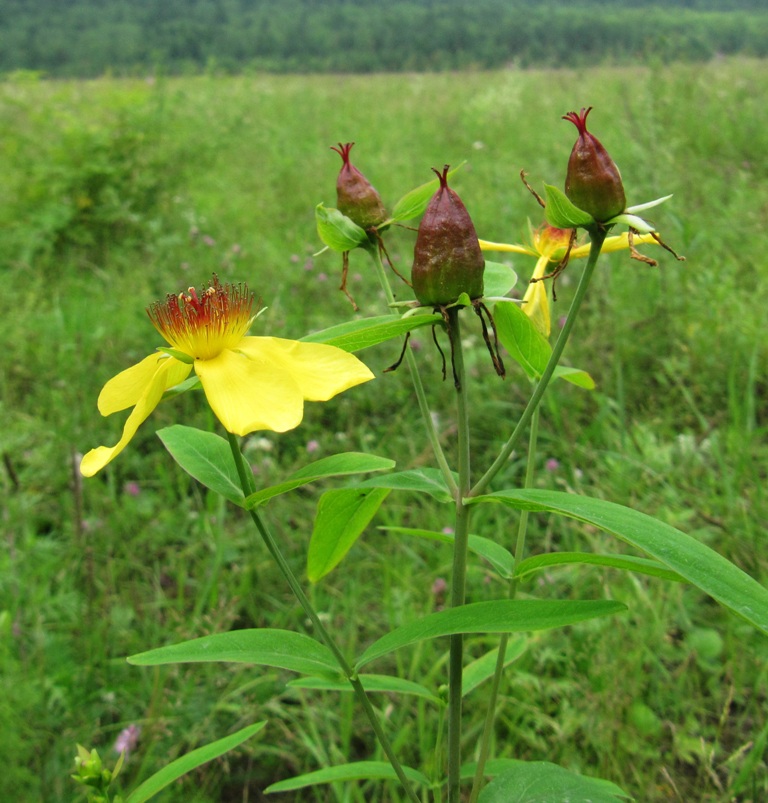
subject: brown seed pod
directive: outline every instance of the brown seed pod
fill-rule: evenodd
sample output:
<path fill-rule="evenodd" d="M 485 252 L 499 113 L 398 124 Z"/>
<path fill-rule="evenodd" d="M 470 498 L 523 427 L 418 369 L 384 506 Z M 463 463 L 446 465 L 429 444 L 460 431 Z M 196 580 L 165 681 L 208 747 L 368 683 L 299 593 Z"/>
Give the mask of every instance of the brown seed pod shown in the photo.
<path fill-rule="evenodd" d="M 332 147 L 342 158 L 343 164 L 337 179 L 337 208 L 362 228 L 366 230 L 379 225 L 387 219 L 387 213 L 381 198 L 378 192 L 355 166 L 350 163 L 349 155 L 355 142 L 345 144 L 339 143 L 338 147 Z"/>
<path fill-rule="evenodd" d="M 570 155 L 565 185 L 565 194 L 576 206 L 592 215 L 596 221 L 603 222 L 623 212 L 627 206 L 620 171 L 598 139 L 588 132 L 586 126 L 586 120 L 592 106 L 578 112 L 570 112 L 562 118 L 576 125 L 579 135 Z"/>
<path fill-rule="evenodd" d="M 420 303 L 427 306 L 443 306 L 455 302 L 461 294 L 465 293 L 473 300 L 483 296 L 483 276 L 485 263 L 474 225 L 461 199 L 447 184 L 448 165 L 441 171 L 434 170 L 440 181 L 440 187 L 430 201 L 420 224 L 414 250 L 414 260 L 412 272 L 412 283 L 415 294 Z"/>

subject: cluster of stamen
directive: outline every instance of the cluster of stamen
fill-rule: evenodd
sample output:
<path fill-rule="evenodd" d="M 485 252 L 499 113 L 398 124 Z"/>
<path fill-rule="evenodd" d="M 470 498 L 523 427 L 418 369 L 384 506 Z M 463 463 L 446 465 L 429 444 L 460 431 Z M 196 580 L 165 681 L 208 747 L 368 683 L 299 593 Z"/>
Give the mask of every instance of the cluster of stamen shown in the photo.
<path fill-rule="evenodd" d="M 202 289 L 199 295 L 193 287 L 177 295 L 168 295 L 164 302 L 156 302 L 146 310 L 151 321 L 170 346 L 194 359 L 207 360 L 216 357 L 224 350 L 235 348 L 246 334 L 253 319 L 254 296 L 245 284 L 232 285 L 220 283 L 215 273 L 208 286 Z"/>

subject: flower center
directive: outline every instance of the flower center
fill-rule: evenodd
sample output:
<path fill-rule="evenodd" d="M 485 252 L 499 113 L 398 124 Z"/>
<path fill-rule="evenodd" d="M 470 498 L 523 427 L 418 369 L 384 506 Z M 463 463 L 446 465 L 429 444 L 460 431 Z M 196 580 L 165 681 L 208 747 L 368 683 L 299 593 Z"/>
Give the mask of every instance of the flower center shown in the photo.
<path fill-rule="evenodd" d="M 176 295 L 168 295 L 165 302 L 156 302 L 147 310 L 150 320 L 171 347 L 195 359 L 206 360 L 216 357 L 224 350 L 236 348 L 247 332 L 253 319 L 252 310 L 255 297 L 245 284 L 231 285 L 221 285 L 215 273 L 208 286 L 202 289 L 199 296 L 194 287 Z"/>

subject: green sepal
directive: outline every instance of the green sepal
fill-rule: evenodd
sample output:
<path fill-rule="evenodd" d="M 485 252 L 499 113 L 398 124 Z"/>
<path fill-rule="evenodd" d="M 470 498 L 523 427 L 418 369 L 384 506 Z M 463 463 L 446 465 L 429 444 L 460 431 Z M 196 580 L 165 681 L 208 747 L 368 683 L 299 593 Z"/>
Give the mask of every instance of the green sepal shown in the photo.
<path fill-rule="evenodd" d="M 165 391 L 162 397 L 163 401 L 176 397 L 190 390 L 201 387 L 201 384 L 198 376 L 194 373 L 182 382 L 172 387 Z"/>
<path fill-rule="evenodd" d="M 616 224 L 623 224 L 642 234 L 649 234 L 655 231 L 655 227 L 637 215 L 629 214 L 625 212 L 610 219 L 603 225 L 608 226 Z"/>
<path fill-rule="evenodd" d="M 587 212 L 574 205 L 562 191 L 551 185 L 545 185 L 546 199 L 545 216 L 549 224 L 557 228 L 564 229 L 580 227 L 590 228 L 596 225 L 595 219 Z"/>
<path fill-rule="evenodd" d="M 503 297 L 513 289 L 517 282 L 517 276 L 514 270 L 510 267 L 501 263 L 493 262 L 486 260 L 483 277 L 484 285 L 484 299 Z"/>
<path fill-rule="evenodd" d="M 462 292 L 455 301 L 447 305 L 446 304 L 446 308 L 459 307 L 467 307 L 472 306 L 472 300 L 466 292 Z"/>
<path fill-rule="evenodd" d="M 181 362 L 186 364 L 193 365 L 195 361 L 194 358 L 187 354 L 171 347 L 157 347 L 156 350 Z"/>
<path fill-rule="evenodd" d="M 673 197 L 672 194 L 645 203 L 631 206 L 626 208 L 625 213 L 633 214 L 657 206 Z"/>
<path fill-rule="evenodd" d="M 439 186 L 439 179 L 434 179 L 408 192 L 396 203 L 391 217 L 386 223 L 396 222 L 414 219 L 422 215 Z M 449 178 L 467 162 L 463 162 L 446 174 Z"/>
<path fill-rule="evenodd" d="M 369 242 L 367 233 L 351 219 L 341 213 L 338 209 L 325 207 L 321 202 L 316 208 L 316 222 L 318 234 L 323 243 L 333 250 L 340 252 L 347 252 L 361 246 L 367 246 Z"/>

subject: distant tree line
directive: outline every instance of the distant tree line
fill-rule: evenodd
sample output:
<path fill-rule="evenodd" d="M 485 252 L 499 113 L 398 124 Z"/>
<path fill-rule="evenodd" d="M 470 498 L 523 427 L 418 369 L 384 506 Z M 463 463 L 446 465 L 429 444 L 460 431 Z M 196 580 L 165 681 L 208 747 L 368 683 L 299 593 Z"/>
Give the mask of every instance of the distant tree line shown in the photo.
<path fill-rule="evenodd" d="M 764 0 L 577 0 L 567 4 L 550 0 L 313 0 L 2 0 L 0 7 L 0 72 L 35 70 L 60 77 L 90 77 L 106 73 L 137 74 L 153 68 L 173 73 L 202 71 L 343 72 L 405 71 L 496 68 L 507 65 L 552 67 L 635 63 L 646 59 L 701 61 L 719 54 L 768 55 L 768 10 Z"/>

